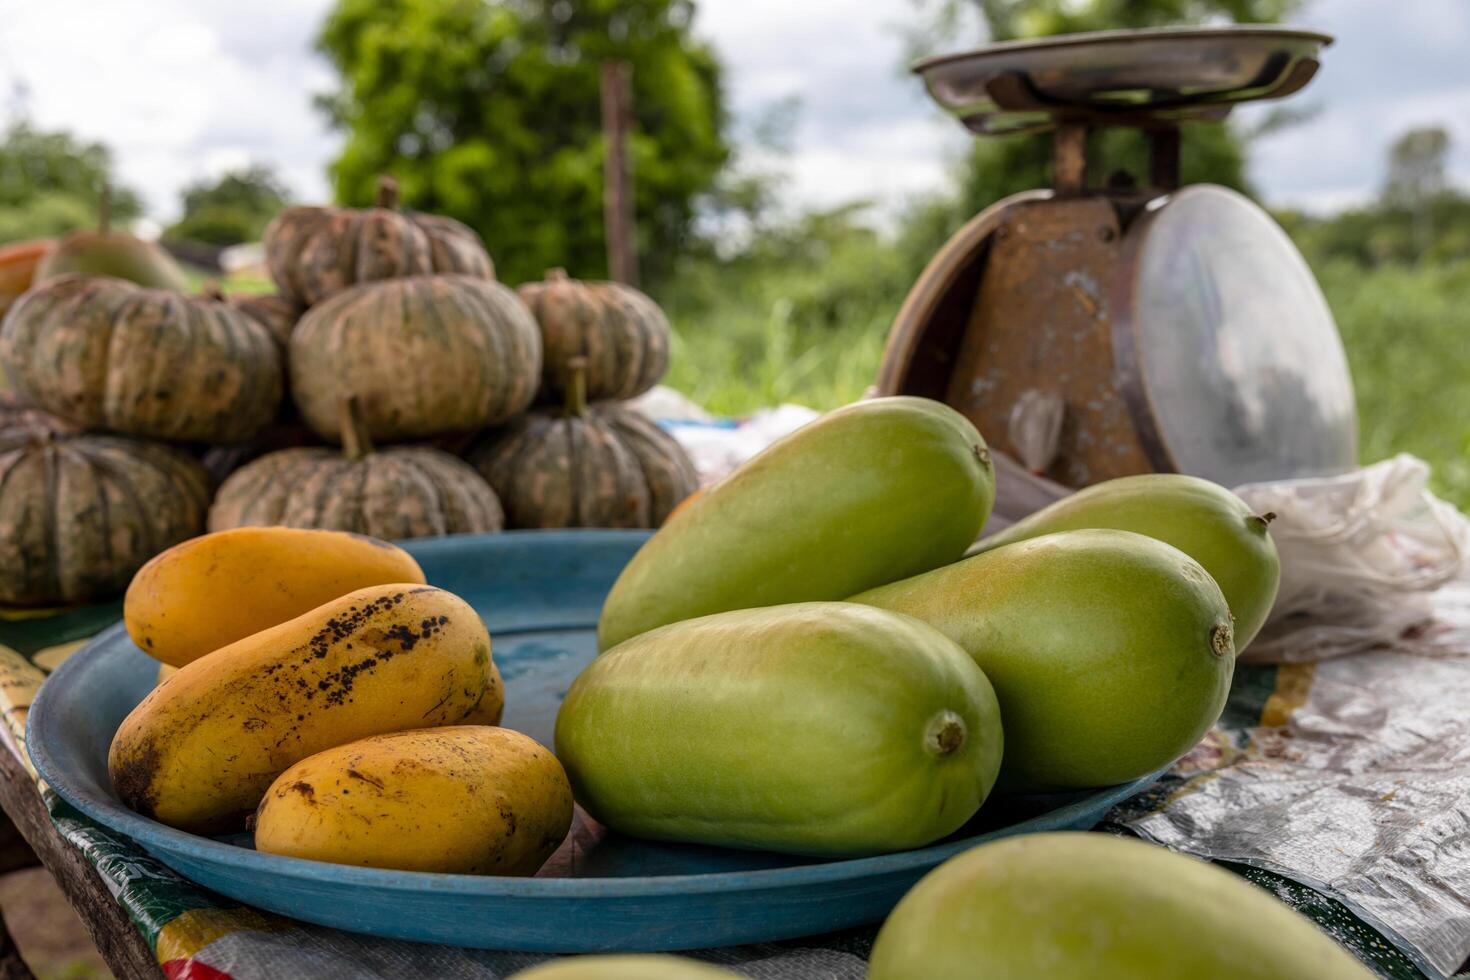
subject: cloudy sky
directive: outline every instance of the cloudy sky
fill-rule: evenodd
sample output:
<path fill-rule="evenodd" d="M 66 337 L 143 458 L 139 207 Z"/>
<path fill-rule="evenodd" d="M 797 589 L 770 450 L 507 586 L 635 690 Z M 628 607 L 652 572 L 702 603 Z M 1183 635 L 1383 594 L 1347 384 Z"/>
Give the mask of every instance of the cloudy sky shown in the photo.
<path fill-rule="evenodd" d="M 310 49 L 326 0 L 0 0 L 0 115 L 24 108 L 40 125 L 69 128 L 113 147 L 124 181 L 143 192 L 152 218 L 167 221 L 178 209 L 178 190 L 190 181 L 253 161 L 272 162 L 302 200 L 326 196 L 325 166 L 338 142 L 311 107 L 311 94 L 331 88 L 332 74 Z M 902 70 L 911 0 L 700 0 L 697 28 L 722 53 L 736 115 L 747 122 L 791 96 L 801 99 L 788 170 L 791 203 L 825 205 L 863 197 L 889 203 L 938 185 L 967 138 L 927 102 L 917 81 Z M 1297 22 L 1337 35 L 1316 81 L 1298 100 L 1321 110 L 1309 122 L 1257 142 L 1253 152 L 1253 174 L 1270 201 L 1324 210 L 1371 195 L 1382 179 L 1384 150 L 1397 134 L 1415 124 L 1442 123 L 1454 134 L 1453 178 L 1470 187 L 1470 4 L 1463 0 L 1313 0 Z M 974 38 L 955 38 L 951 48 L 969 47 Z"/>

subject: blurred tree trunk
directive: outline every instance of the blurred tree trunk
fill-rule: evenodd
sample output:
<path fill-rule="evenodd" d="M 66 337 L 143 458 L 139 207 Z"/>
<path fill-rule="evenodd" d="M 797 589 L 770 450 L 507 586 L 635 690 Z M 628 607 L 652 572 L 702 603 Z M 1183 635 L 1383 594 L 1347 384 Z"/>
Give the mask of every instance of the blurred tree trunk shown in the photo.
<path fill-rule="evenodd" d="M 632 176 L 628 150 L 628 131 L 632 122 L 632 67 L 628 62 L 608 60 L 601 64 L 601 101 L 604 138 L 604 223 L 610 279 L 637 287 L 639 280 L 634 222 Z"/>

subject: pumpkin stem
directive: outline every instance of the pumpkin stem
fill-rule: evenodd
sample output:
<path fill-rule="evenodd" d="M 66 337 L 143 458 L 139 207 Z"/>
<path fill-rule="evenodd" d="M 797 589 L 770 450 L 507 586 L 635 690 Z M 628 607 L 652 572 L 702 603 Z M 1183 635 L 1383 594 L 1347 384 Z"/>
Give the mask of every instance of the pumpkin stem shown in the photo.
<path fill-rule="evenodd" d="M 584 356 L 578 356 L 568 359 L 564 412 L 564 416 L 576 418 L 583 416 L 587 409 L 587 389 L 586 378 L 588 359 Z"/>
<path fill-rule="evenodd" d="M 225 301 L 226 297 L 221 287 L 220 282 L 216 279 L 208 279 L 202 285 L 200 291 L 201 296 L 214 301 Z"/>
<path fill-rule="evenodd" d="M 374 448 L 365 422 L 362 416 L 361 406 L 358 398 L 355 394 L 346 396 L 342 399 L 339 414 L 340 432 L 344 455 L 350 460 L 359 460 L 372 453 Z"/>
<path fill-rule="evenodd" d="M 567 281 L 569 277 L 565 269 L 560 267 L 556 267 L 547 271 L 544 277 L 547 282 L 562 282 Z"/>
<path fill-rule="evenodd" d="M 98 229 L 101 235 L 105 236 L 110 233 L 112 210 L 112 197 L 110 183 L 105 181 L 101 184 L 98 207 Z"/>
<path fill-rule="evenodd" d="M 395 178 L 383 173 L 377 180 L 377 194 L 376 207 L 388 209 L 396 209 L 399 202 L 399 185 Z"/>
<path fill-rule="evenodd" d="M 35 448 L 42 448 L 50 446 L 59 441 L 58 434 L 55 430 L 32 419 L 28 419 L 24 424 L 26 431 L 26 438 L 29 445 Z"/>

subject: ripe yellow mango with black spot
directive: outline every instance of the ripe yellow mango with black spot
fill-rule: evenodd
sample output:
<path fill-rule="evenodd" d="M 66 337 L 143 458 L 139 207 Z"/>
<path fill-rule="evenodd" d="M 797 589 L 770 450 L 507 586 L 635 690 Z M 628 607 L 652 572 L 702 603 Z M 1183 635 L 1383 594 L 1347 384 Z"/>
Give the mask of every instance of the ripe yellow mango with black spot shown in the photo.
<path fill-rule="evenodd" d="M 632 954 L 617 954 L 571 957 L 548 962 L 513 975 L 512 980 L 728 980 L 739 975 L 718 967 L 685 957 L 666 955 Z"/>
<path fill-rule="evenodd" d="M 255 847 L 262 852 L 346 865 L 453 874 L 531 875 L 554 853 L 570 827 L 573 810 L 571 790 L 561 765 L 551 752 L 520 732 L 485 726 L 458 726 L 397 732 L 363 739 L 314 754 L 287 769 L 270 787 L 256 812 Z"/>
<path fill-rule="evenodd" d="M 124 599 L 124 622 L 133 642 L 156 659 L 179 668 L 219 648 L 303 614 L 345 594 L 371 585 L 426 582 L 421 568 L 409 554 L 391 543 L 362 535 L 333 531 L 275 527 L 245 527 L 202 535 L 179 544 L 155 556 L 135 574 Z"/>
<path fill-rule="evenodd" d="M 503 680 L 497 666 L 492 659 L 487 666 L 487 681 L 485 691 L 480 700 L 471 711 L 459 724 L 472 725 L 499 725 L 503 716 L 505 701 L 505 693 Z M 165 663 L 159 665 L 156 684 L 161 684 L 169 677 L 178 672 L 180 668 Z"/>
<path fill-rule="evenodd" d="M 598 627 L 599 649 L 605 650 L 632 637 L 667 624 L 725 611 L 807 601 L 834 600 L 956 561 L 975 539 L 991 510 L 995 488 L 993 464 L 985 442 L 967 418 L 941 402 L 902 395 L 863 401 L 831 412 L 778 441 L 671 516 L 622 571 L 604 604 Z"/>
<path fill-rule="evenodd" d="M 505 690 L 503 680 L 497 666 L 492 659 L 487 665 L 487 675 L 485 691 L 480 700 L 458 724 L 498 726 L 502 720 L 505 704 Z"/>
<path fill-rule="evenodd" d="M 313 753 L 374 734 L 459 723 L 483 699 L 489 678 L 490 638 L 476 610 L 450 592 L 409 582 L 375 586 L 347 594 L 294 619 L 262 631 L 188 664 L 151 692 L 121 723 L 108 754 L 111 780 L 122 801 L 140 813 L 187 831 L 215 831 L 238 826 L 281 772 Z"/>
<path fill-rule="evenodd" d="M 1144 842 L 1097 833 L 1047 833 L 1014 837 L 978 846 L 938 866 L 909 891 L 885 922 L 872 949 L 867 980 L 1029 980 L 1073 978 L 1113 980 L 1371 980 L 1369 971 L 1310 921 L 1262 889 L 1221 868 Z"/>

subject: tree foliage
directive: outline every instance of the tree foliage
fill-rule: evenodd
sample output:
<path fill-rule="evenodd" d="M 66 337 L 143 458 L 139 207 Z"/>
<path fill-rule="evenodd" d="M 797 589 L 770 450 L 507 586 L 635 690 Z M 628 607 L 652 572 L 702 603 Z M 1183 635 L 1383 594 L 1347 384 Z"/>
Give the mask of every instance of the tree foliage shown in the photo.
<path fill-rule="evenodd" d="M 1388 172 L 1383 195 L 1386 202 L 1411 206 L 1430 199 L 1443 191 L 1446 185 L 1446 162 L 1451 142 L 1447 130 L 1439 125 L 1411 129 L 1399 137 L 1389 149 Z"/>
<path fill-rule="evenodd" d="M 97 222 L 101 188 L 111 182 L 111 213 L 115 224 L 136 218 L 142 209 L 136 195 L 112 181 L 112 161 L 108 149 L 100 144 L 77 139 L 70 132 L 42 130 L 23 118 L 11 122 L 0 139 L 0 242 L 58 235 L 77 228 L 94 226 Z"/>
<path fill-rule="evenodd" d="M 1241 23 L 1272 23 L 1280 21 L 1300 6 L 1300 0 L 943 0 L 947 6 L 970 3 L 977 7 L 993 41 L 1111 29 L 1127 29 L 1226 22 Z"/>
<path fill-rule="evenodd" d="M 226 173 L 216 179 L 196 181 L 182 191 L 183 214 L 178 222 L 166 229 L 164 237 L 171 240 L 190 241 L 217 246 L 226 246 L 258 240 L 270 219 L 289 202 L 290 193 L 270 166 L 254 165 Z"/>
<path fill-rule="evenodd" d="M 657 277 L 688 235 L 698 196 L 711 187 L 729 152 L 724 136 L 726 118 L 718 63 L 711 50 L 690 36 L 691 0 L 339 0 L 322 29 L 318 44 L 342 77 L 339 89 L 320 103 L 348 138 L 332 171 L 338 197 L 347 204 L 369 204 L 378 172 L 397 176 L 409 205 L 454 216 L 480 231 L 505 278 L 514 281 L 540 276 L 547 267 L 565 266 L 576 276 L 606 273 L 602 214 L 604 157 L 600 118 L 600 62 L 622 59 L 632 63 L 635 128 L 630 138 L 639 252 L 646 272 Z"/>
<path fill-rule="evenodd" d="M 1451 143 L 1448 131 L 1440 125 L 1410 129 L 1390 147 L 1387 178 L 1382 195 L 1384 205 L 1406 210 L 1411 214 L 1413 243 L 1416 253 L 1422 256 L 1434 246 L 1436 236 L 1434 227 L 1436 204 L 1447 190 L 1446 161 Z"/>
<path fill-rule="evenodd" d="M 1315 266 L 1341 261 L 1360 267 L 1393 265 L 1465 263 L 1470 257 L 1470 196 L 1450 185 L 1445 172 L 1450 140 L 1443 127 L 1432 126 L 1409 130 L 1393 143 L 1387 154 L 1387 178 L 1378 199 L 1322 218 L 1289 211 L 1276 216 Z"/>

